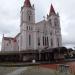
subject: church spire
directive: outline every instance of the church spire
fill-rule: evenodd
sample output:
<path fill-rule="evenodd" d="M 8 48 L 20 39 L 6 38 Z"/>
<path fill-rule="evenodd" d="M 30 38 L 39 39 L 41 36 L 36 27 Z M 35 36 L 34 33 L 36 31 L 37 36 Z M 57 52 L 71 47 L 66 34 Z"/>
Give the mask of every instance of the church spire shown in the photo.
<path fill-rule="evenodd" d="M 51 5 L 50 11 L 49 15 L 56 14 L 52 4 Z"/>
<path fill-rule="evenodd" d="M 24 5 L 26 7 L 31 7 L 31 5 L 30 0 L 25 0 Z"/>

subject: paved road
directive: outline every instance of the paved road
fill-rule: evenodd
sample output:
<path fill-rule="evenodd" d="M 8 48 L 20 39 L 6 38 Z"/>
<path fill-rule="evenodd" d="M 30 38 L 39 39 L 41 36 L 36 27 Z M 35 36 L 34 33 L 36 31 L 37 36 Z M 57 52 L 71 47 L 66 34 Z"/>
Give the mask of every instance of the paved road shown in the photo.
<path fill-rule="evenodd" d="M 42 68 L 36 67 L 23 67 L 19 68 L 14 71 L 10 73 L 4 74 L 5 75 L 55 75 L 52 70 Z"/>
<path fill-rule="evenodd" d="M 1 68 L 1 70 L 0 70 L 1 72 L 0 72 L 1 75 L 67 75 L 66 73 L 58 72 L 58 71 L 56 71 L 55 69 L 50 69 L 49 67 L 48 68 L 47 67 L 45 68 L 45 66 L 42 67 L 42 66 L 30 66 L 30 67 L 16 67 L 16 68 L 15 67 L 7 67 L 7 68 L 3 68 L 3 69 Z M 70 75 L 70 74 L 67 74 Z M 71 75 L 73 75 L 71 74 Z M 49 66 L 49 65 L 48 65 Z"/>
<path fill-rule="evenodd" d="M 5 75 L 20 75 L 23 71 L 27 70 L 27 67 L 23 67 L 21 68 L 20 68 L 10 73 L 9 73 Z"/>

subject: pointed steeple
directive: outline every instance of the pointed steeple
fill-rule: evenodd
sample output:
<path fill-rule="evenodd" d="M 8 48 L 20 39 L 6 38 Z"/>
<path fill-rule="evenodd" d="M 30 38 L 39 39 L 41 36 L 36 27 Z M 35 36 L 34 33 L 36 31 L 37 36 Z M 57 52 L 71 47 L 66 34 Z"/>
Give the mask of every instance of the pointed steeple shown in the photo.
<path fill-rule="evenodd" d="M 24 5 L 26 7 L 31 7 L 31 5 L 30 0 L 25 0 Z"/>
<path fill-rule="evenodd" d="M 56 14 L 52 4 L 51 5 L 50 11 L 49 15 L 54 14 Z"/>

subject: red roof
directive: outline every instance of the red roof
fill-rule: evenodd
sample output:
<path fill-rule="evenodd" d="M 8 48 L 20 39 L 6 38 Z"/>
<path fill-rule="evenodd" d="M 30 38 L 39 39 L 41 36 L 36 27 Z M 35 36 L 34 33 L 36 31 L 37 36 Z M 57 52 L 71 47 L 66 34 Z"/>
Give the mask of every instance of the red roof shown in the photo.
<path fill-rule="evenodd" d="M 5 41 L 6 39 L 8 41 L 13 40 L 11 41 L 16 42 L 16 38 L 7 37 L 3 37 Z"/>
<path fill-rule="evenodd" d="M 48 14 L 56 14 L 52 4 L 51 3 L 50 13 Z"/>
<path fill-rule="evenodd" d="M 31 6 L 30 0 L 25 0 L 24 5 L 24 6 L 28 7 L 32 7 Z"/>
<path fill-rule="evenodd" d="M 15 38 L 7 37 L 3 37 L 5 41 L 6 40 L 13 40 Z"/>

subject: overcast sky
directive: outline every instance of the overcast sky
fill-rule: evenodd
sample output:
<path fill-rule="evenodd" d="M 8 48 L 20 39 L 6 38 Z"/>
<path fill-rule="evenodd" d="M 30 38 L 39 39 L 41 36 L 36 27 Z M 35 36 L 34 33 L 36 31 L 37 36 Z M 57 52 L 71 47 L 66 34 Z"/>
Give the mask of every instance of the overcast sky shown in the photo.
<path fill-rule="evenodd" d="M 74 48 L 75 46 L 75 0 L 31 0 L 31 4 L 34 4 L 35 5 L 36 15 L 36 21 L 39 21 L 43 19 L 43 16 L 46 16 L 49 12 L 51 3 L 52 3 L 57 13 L 58 12 L 59 12 L 61 25 L 62 37 L 63 45 L 65 46 Z M 10 36 L 14 37 L 20 30 L 19 25 L 20 27 L 20 9 L 22 5 L 23 7 L 24 0 L 0 0 L 0 47 L 1 45 L 2 34 L 5 34 L 5 36 Z"/>

